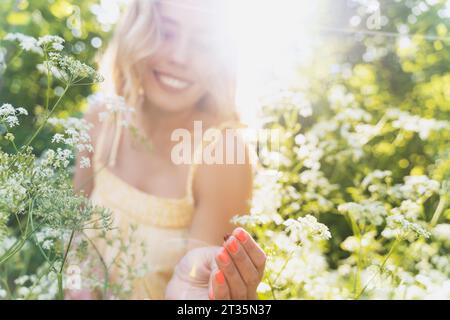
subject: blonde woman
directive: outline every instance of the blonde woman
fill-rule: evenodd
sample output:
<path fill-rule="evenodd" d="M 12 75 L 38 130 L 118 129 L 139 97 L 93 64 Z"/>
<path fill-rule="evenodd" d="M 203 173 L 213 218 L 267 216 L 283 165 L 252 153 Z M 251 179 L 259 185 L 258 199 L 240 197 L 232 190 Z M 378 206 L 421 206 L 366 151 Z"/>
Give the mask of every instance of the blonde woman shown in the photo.
<path fill-rule="evenodd" d="M 143 243 L 144 255 L 140 246 L 131 244 L 121 258 L 130 269 L 146 264 L 149 269 L 133 283 L 132 299 L 192 298 L 229 299 L 256 299 L 256 288 L 262 278 L 265 255 L 245 230 L 236 228 L 229 222 L 234 215 L 247 213 L 252 187 L 252 168 L 248 159 L 242 163 L 222 163 L 206 164 L 196 161 L 180 164 L 173 159 L 173 150 L 180 141 L 173 141 L 173 133 L 180 130 L 194 134 L 195 123 L 201 123 L 203 130 L 216 127 L 222 134 L 218 138 L 194 145 L 191 159 L 200 159 L 205 146 L 217 143 L 224 158 L 246 146 L 242 139 L 230 141 L 225 131 L 239 126 L 234 107 L 234 51 L 223 29 L 221 7 L 226 0 L 133 0 L 118 25 L 102 63 L 102 69 L 107 81 L 102 89 L 107 94 L 114 94 L 124 97 L 126 104 L 135 109 L 133 113 L 115 113 L 102 122 L 99 118 L 109 106 L 101 101 L 90 107 L 85 118 L 94 125 L 91 134 L 95 147 L 94 154 L 78 154 L 78 168 L 83 157 L 90 157 L 92 165 L 89 169 L 77 169 L 74 186 L 89 196 L 95 204 L 112 209 L 115 227 L 125 242 L 132 232 L 136 242 Z M 104 260 L 111 259 L 118 253 L 99 244 L 99 250 Z M 117 280 L 119 271 L 113 270 L 110 275 L 112 283 Z M 129 125 L 123 126 L 125 120 Z"/>

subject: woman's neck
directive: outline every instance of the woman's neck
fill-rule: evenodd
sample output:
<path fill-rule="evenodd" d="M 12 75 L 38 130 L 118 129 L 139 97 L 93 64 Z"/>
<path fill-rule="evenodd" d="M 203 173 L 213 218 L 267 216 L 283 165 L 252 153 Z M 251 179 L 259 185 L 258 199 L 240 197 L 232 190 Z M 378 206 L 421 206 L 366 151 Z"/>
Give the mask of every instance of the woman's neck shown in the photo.
<path fill-rule="evenodd" d="M 171 132 L 176 129 L 183 128 L 190 129 L 197 113 L 196 108 L 191 108 L 184 111 L 176 112 L 171 112 L 165 111 L 155 107 L 144 106 L 136 111 L 136 117 L 139 121 L 139 125 L 144 132 L 149 135 L 153 134 L 157 132 Z"/>

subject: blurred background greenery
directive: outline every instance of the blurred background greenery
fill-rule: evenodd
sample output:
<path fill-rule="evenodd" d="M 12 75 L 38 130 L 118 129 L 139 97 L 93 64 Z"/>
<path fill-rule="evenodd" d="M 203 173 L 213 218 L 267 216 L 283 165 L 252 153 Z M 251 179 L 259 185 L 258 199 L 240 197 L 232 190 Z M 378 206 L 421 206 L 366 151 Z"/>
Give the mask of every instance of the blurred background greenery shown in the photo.
<path fill-rule="evenodd" d="M 296 101 L 261 103 L 262 118 L 266 127 L 281 129 L 285 136 L 279 157 L 288 160 L 276 168 L 281 174 L 281 201 L 276 211 L 285 219 L 310 213 L 329 226 L 333 236 L 326 251 L 327 260 L 331 268 L 337 268 L 350 254 L 341 248 L 341 243 L 353 232 L 342 215 L 335 215 L 339 204 L 351 201 L 358 202 L 372 195 L 360 185 L 365 177 L 376 170 L 388 170 L 392 172 L 391 184 L 402 183 L 405 177 L 426 175 L 442 184 L 450 179 L 450 130 L 433 130 L 440 121 L 448 126 L 450 117 L 450 2 L 441 0 L 374 1 L 370 0 L 336 1 L 324 1 L 324 19 L 317 25 L 304 27 L 310 32 L 311 42 L 300 42 L 294 56 L 298 53 L 296 64 L 291 70 L 294 75 L 288 85 L 284 82 L 275 95 L 283 91 L 296 95 Z M 95 58 L 106 46 L 119 13 L 120 1 L 83 0 L 79 1 L 57 0 L 2 0 L 0 4 L 0 39 L 8 32 L 19 32 L 36 37 L 48 34 L 58 35 L 66 39 L 66 49 L 80 60 L 95 66 Z M 10 67 L 0 75 L 0 102 L 26 107 L 35 117 L 42 113 L 45 102 L 46 76 L 34 72 L 40 56 L 28 54 L 15 59 Z M 305 135 L 320 124 L 324 124 L 318 160 L 321 177 L 339 188 L 331 189 L 301 181 L 302 172 L 312 169 L 298 155 L 301 135 Z M 78 87 L 69 92 L 58 116 L 79 116 L 86 107 L 86 98 L 96 88 Z M 385 118 L 391 108 L 407 112 L 409 116 L 401 116 L 395 120 L 388 118 L 381 131 L 364 141 L 352 141 L 346 133 L 372 129 L 358 125 L 374 126 Z M 424 202 L 424 221 L 430 221 L 444 198 L 448 200 L 448 195 L 434 194 Z M 32 116 L 14 133 L 19 143 L 25 140 L 34 129 L 36 118 Z M 37 154 L 46 149 L 53 133 L 44 130 L 35 144 Z M 281 297 L 298 297 L 306 293 L 291 286 L 290 291 L 280 286 Z M 274 225 L 252 230 L 261 240 L 268 242 L 266 230 L 279 228 Z M 7 60 L 15 55 L 18 48 L 6 42 L 0 44 L 6 51 Z M 450 211 L 445 200 L 439 222 L 448 224 Z M 365 115 L 349 114 L 340 120 L 335 118 L 347 107 L 352 107 L 349 112 L 360 111 Z M 378 11 L 380 15 L 377 27 L 368 27 L 366 22 Z M 448 244 L 437 247 L 437 254 L 448 258 Z M 63 89 L 54 82 L 51 98 L 56 99 Z M 296 195 L 315 194 L 314 197 L 298 199 L 292 196 L 292 189 Z M 400 204 L 392 200 L 383 199 L 387 205 L 393 207 Z M 0 139 L 0 148 L 10 148 L 6 141 Z M 431 122 L 422 122 L 410 117 L 418 116 Z M 450 279 L 450 266 L 443 271 Z M 34 264 L 39 265 L 39 258 L 36 254 Z M 260 89 L 259 94 L 266 95 L 270 93 Z M 416 256 L 407 262 L 414 265 Z M 402 257 L 403 252 L 397 257 L 400 265 Z M 334 124 L 337 128 L 327 131 Z M 373 263 L 368 258 L 367 265 Z"/>
<path fill-rule="evenodd" d="M 98 53 L 107 43 L 113 23 L 116 22 L 119 8 L 111 2 L 111 6 L 99 7 L 99 1 L 92 0 L 80 1 L 58 1 L 41 0 L 25 1 L 8 0 L 0 2 L 0 39 L 8 33 L 18 32 L 35 37 L 51 34 L 60 36 L 66 40 L 66 50 L 80 60 L 94 66 L 96 65 L 95 58 Z M 22 55 L 13 61 L 4 74 L 0 74 L 0 101 L 4 103 L 8 102 L 17 106 L 24 106 L 34 115 L 42 114 L 45 103 L 47 80 L 45 75 L 35 72 L 37 64 L 41 63 L 41 56 L 29 55 Z M 59 110 L 58 116 L 79 115 L 86 104 L 86 98 L 94 89 L 90 87 L 78 87 L 72 89 L 66 96 L 64 104 Z M 28 117 L 21 128 L 15 135 L 19 143 L 28 137 L 30 132 L 34 132 L 36 118 Z M 51 139 L 51 132 L 44 131 L 36 141 L 35 148 L 38 153 L 46 149 L 46 145 Z M 64 89 L 55 81 L 51 93 L 51 101 L 56 101 Z M 2 45 L 7 49 L 7 61 L 20 50 L 12 43 Z M 110 20 L 102 18 L 106 10 Z M 11 146 L 1 145 L 6 148 Z"/>

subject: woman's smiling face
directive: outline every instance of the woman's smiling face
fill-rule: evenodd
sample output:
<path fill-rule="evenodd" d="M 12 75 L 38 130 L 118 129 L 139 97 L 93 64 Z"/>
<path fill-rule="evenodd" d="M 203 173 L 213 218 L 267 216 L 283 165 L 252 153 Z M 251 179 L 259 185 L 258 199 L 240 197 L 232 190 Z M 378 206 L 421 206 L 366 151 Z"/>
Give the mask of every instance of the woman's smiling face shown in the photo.
<path fill-rule="evenodd" d="M 142 70 L 143 87 L 145 96 L 150 105 L 165 111 L 172 112 L 184 111 L 195 106 L 207 94 L 209 78 L 215 66 L 215 44 L 217 35 L 215 32 L 214 15 L 211 11 L 216 0 L 161 0 L 157 5 L 158 11 L 161 21 L 162 42 L 156 52 L 146 63 Z"/>

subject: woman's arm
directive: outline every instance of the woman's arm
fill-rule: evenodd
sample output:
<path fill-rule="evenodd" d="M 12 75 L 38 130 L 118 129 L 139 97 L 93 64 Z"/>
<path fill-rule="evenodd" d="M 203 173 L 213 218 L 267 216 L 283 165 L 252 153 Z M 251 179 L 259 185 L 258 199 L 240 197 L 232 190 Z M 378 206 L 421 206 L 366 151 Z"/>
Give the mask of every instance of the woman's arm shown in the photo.
<path fill-rule="evenodd" d="M 198 298 L 221 299 L 257 299 L 256 289 L 263 276 L 266 257 L 262 250 L 246 231 L 240 228 L 235 229 L 230 220 L 234 215 L 245 214 L 249 211 L 249 206 L 252 193 L 252 169 L 246 146 L 240 138 L 235 145 L 226 143 L 224 147 L 224 160 L 229 152 L 238 153 L 238 148 L 243 148 L 246 159 L 243 164 L 225 164 L 203 165 L 198 169 L 194 186 L 194 194 L 196 201 L 196 211 L 190 232 L 189 251 L 176 268 L 174 276 L 168 286 L 167 297 L 174 299 Z M 230 237 L 224 243 L 224 235 L 229 233 Z"/>
<path fill-rule="evenodd" d="M 244 152 L 246 160 L 242 163 L 224 164 L 200 165 L 197 170 L 195 175 L 193 185 L 196 208 L 190 232 L 191 246 L 194 247 L 205 245 L 222 245 L 225 235 L 230 234 L 235 227 L 231 224 L 230 220 L 233 216 L 245 214 L 249 212 L 252 193 L 252 186 L 253 180 L 251 164 L 249 160 L 247 147 L 240 136 L 236 141 L 227 138 L 223 133 L 223 159 L 226 160 L 229 155 L 236 155 Z"/>

